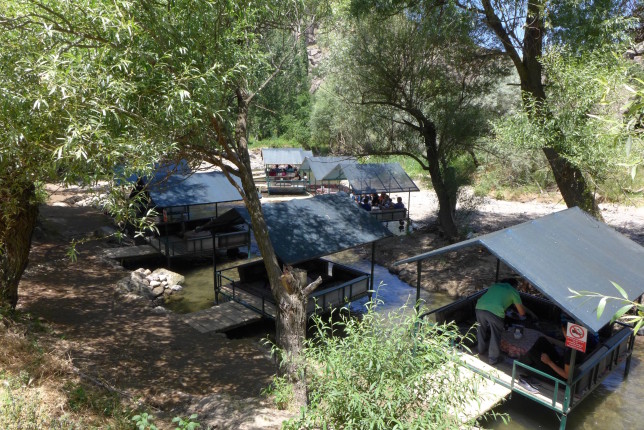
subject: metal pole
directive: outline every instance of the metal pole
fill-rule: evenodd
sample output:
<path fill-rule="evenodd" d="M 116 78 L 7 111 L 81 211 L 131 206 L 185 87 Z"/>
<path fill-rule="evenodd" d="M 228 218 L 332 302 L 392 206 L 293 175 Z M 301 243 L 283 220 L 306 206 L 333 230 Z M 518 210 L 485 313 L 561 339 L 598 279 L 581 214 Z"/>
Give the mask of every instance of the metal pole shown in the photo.
<path fill-rule="evenodd" d="M 410 198 L 411 192 L 408 192 L 408 196 L 407 215 L 407 224 L 406 233 L 409 234 L 411 230 L 410 208 Z"/>
<path fill-rule="evenodd" d="M 495 278 L 495 282 L 497 282 L 499 281 L 500 263 L 500 259 L 497 258 L 496 271 Z"/>
<path fill-rule="evenodd" d="M 165 243 L 166 257 L 166 261 L 168 269 L 170 269 L 171 268 L 169 250 L 169 242 L 168 229 L 168 225 L 167 220 L 164 226 L 165 232 Z"/>
<path fill-rule="evenodd" d="M 626 360 L 624 372 L 624 379 L 626 379 L 629 373 L 631 363 L 633 347 L 634 345 L 636 333 L 634 331 L 629 341 L 628 350 L 630 351 Z"/>
<path fill-rule="evenodd" d="M 371 271 L 370 288 L 373 292 L 374 288 L 374 271 L 375 261 L 374 263 L 375 257 L 375 242 L 372 242 L 372 246 L 371 265 Z"/>
<path fill-rule="evenodd" d="M 215 234 L 214 230 L 211 230 L 211 232 L 213 243 L 213 280 L 214 286 L 215 304 L 218 305 L 219 303 L 218 296 L 219 290 L 218 292 L 217 271 L 216 246 L 216 243 Z"/>
<path fill-rule="evenodd" d="M 420 297 L 421 281 L 422 261 L 423 260 L 418 260 L 417 263 L 417 287 L 416 302 L 415 307 L 417 312 L 418 311 L 420 306 Z"/>

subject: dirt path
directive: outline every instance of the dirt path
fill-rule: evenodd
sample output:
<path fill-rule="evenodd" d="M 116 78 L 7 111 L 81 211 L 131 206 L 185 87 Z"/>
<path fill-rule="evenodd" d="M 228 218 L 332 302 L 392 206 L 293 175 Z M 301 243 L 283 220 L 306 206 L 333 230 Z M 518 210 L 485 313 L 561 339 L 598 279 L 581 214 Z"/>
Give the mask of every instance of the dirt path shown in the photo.
<path fill-rule="evenodd" d="M 219 423 L 236 418 L 242 408 L 230 406 L 249 398 L 259 407 L 265 406 L 258 397 L 261 389 L 267 386 L 276 369 L 258 338 L 231 340 L 222 335 L 210 336 L 199 333 L 170 314 L 154 314 L 149 301 L 132 296 L 116 293 L 115 283 L 129 273 L 99 257 L 108 244 L 103 240 L 81 245 L 78 261 L 72 264 L 66 254 L 71 239 L 90 234 L 110 222 L 104 215 L 90 208 L 45 205 L 41 207 L 41 222 L 34 239 L 28 268 L 20 285 L 19 309 L 29 312 L 48 321 L 58 336 L 64 337 L 70 346 L 69 352 L 73 363 L 81 373 L 129 395 L 133 399 L 141 399 L 156 415 L 184 413 L 190 403 L 197 404 L 205 398 L 219 406 L 226 416 L 212 418 Z M 254 422 L 253 417 L 241 416 L 242 421 Z"/>

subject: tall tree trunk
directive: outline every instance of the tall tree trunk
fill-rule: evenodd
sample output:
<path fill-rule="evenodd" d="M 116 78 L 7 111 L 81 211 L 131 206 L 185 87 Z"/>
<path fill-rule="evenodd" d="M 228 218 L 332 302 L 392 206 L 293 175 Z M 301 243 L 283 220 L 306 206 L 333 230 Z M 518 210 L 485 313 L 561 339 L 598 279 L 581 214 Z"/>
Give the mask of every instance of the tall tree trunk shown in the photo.
<path fill-rule="evenodd" d="M 15 309 L 18 299 L 18 284 L 27 266 L 32 234 L 36 224 L 38 213 L 38 206 L 35 193 L 35 185 L 30 183 L 25 186 L 18 186 L 19 192 L 15 195 L 8 195 L 14 187 L 8 187 L 0 191 L 0 199 L 3 203 L 0 207 L 0 306 L 9 306 Z M 11 200 L 11 204 L 6 203 Z"/>
<path fill-rule="evenodd" d="M 434 124 L 429 121 L 425 120 L 422 132 L 425 143 L 428 165 L 431 181 L 439 203 L 438 216 L 439 222 L 445 234 L 448 238 L 453 239 L 458 236 L 458 232 L 454 216 L 454 212 L 455 202 L 451 201 L 456 196 L 451 196 L 445 183 L 445 178 L 441 171 L 440 166 L 437 139 L 437 133 Z"/>
<path fill-rule="evenodd" d="M 513 62 L 520 78 L 522 92 L 531 96 L 535 101 L 542 102 L 547 99 L 542 81 L 542 67 L 539 59 L 543 53 L 543 42 L 545 35 L 544 17 L 543 12 L 547 2 L 543 0 L 532 0 L 527 2 L 526 23 L 522 28 L 523 32 L 523 40 L 521 56 L 516 50 L 508 33 L 493 7 L 491 0 L 482 0 L 486 23 L 499 39 L 503 45 L 508 55 Z M 565 158 L 561 152 L 552 147 L 544 147 L 543 151 L 550 166 L 559 190 L 565 202 L 568 207 L 578 206 L 601 220 L 602 216 L 593 193 L 580 169 Z M 549 113 L 543 110 L 535 113 L 528 111 L 535 121 L 545 121 Z"/>
<path fill-rule="evenodd" d="M 240 159 L 242 166 L 239 170 L 243 189 L 245 203 L 250 215 L 254 234 L 267 272 L 272 293 L 277 304 L 276 341 L 283 353 L 280 373 L 286 375 L 289 381 L 293 384 L 295 397 L 294 402 L 299 406 L 305 406 L 307 399 L 306 381 L 304 372 L 299 360 L 306 333 L 306 310 L 308 295 L 322 282 L 321 278 L 306 286 L 306 272 L 302 277 L 299 271 L 287 270 L 283 273 L 279 266 L 278 260 L 270 239 L 267 226 L 262 213 L 260 200 L 253 180 L 247 141 L 248 94 L 242 89 L 237 89 L 237 96 L 238 109 L 235 130 L 236 151 Z M 295 277 L 291 273 L 298 273 Z"/>

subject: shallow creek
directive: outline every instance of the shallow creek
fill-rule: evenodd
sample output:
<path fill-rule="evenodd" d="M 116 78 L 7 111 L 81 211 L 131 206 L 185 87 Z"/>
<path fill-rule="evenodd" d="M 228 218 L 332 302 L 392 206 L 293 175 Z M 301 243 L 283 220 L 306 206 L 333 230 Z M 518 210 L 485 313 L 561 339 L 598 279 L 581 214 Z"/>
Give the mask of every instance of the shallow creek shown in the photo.
<path fill-rule="evenodd" d="M 644 428 L 644 409 L 641 402 L 644 397 L 644 342 L 640 341 L 636 343 L 629 376 L 625 382 L 623 378 L 623 364 L 609 375 L 602 384 L 571 413 L 568 419 L 567 429 L 631 429 Z M 510 416 L 510 422 L 505 424 L 500 418 L 483 423 L 483 428 L 500 429 L 558 429 L 559 422 L 555 413 L 515 393 L 512 398 L 494 410 Z M 184 291 L 180 294 L 181 299 L 168 304 L 169 308 L 178 313 L 192 312 L 212 306 L 214 298 L 213 285 L 213 272 L 211 264 L 202 267 L 178 270 L 186 277 Z M 407 305 L 407 311 L 412 312 L 417 290 L 390 273 L 385 267 L 376 265 L 374 271 L 374 287 L 377 291 L 377 297 L 383 302 L 378 306 L 379 312 L 388 312 Z M 370 262 L 362 259 L 353 251 L 347 251 L 330 256 L 329 260 L 347 265 L 370 273 Z M 454 300 L 445 293 L 421 290 L 421 298 L 429 309 L 434 309 L 449 303 Z M 351 303 L 352 312 L 363 312 L 367 298 Z M 240 264 L 244 260 L 239 260 L 226 265 Z"/>

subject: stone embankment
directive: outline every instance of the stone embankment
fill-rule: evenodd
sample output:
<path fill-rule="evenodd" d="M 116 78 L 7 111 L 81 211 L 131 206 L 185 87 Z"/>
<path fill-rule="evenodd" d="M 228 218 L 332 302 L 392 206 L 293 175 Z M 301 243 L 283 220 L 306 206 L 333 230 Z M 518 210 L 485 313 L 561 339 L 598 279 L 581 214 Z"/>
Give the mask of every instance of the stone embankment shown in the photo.
<path fill-rule="evenodd" d="M 119 281 L 118 285 L 121 290 L 138 294 L 151 300 L 156 304 L 163 304 L 165 298 L 183 289 L 181 285 L 185 280 L 184 276 L 163 268 L 152 271 L 148 269 L 140 268 L 130 273 L 130 276 L 124 278 Z"/>

